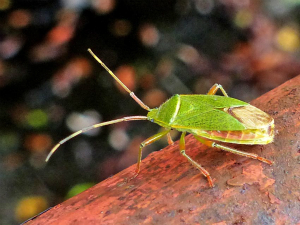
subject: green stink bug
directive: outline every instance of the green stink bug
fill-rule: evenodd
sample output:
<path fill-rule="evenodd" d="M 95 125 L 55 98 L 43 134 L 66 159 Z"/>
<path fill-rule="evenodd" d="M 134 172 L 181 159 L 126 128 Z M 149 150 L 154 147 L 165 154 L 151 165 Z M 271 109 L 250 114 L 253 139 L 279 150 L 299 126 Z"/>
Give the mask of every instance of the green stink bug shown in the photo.
<path fill-rule="evenodd" d="M 170 137 L 170 132 L 172 128 L 182 132 L 179 142 L 179 147 L 180 153 L 206 177 L 210 187 L 213 187 L 213 182 L 211 176 L 203 167 L 188 156 L 185 151 L 185 136 L 187 132 L 193 134 L 194 138 L 207 146 L 218 148 L 226 151 L 258 160 L 271 165 L 274 162 L 254 154 L 241 151 L 219 144 L 213 141 L 251 145 L 258 144 L 267 144 L 273 141 L 274 137 L 274 119 L 266 113 L 248 103 L 229 97 L 221 85 L 217 84 L 213 85 L 206 95 L 174 95 L 159 107 L 151 109 L 146 105 L 116 77 L 112 71 L 88 48 L 90 53 L 105 69 L 130 95 L 141 107 L 148 111 L 147 116 L 131 116 L 96 124 L 85 128 L 74 133 L 65 138 L 55 145 L 48 155 L 45 161 L 48 161 L 52 154 L 56 151 L 58 147 L 74 137 L 86 131 L 100 127 L 125 121 L 142 120 L 149 120 L 165 128 L 165 130 L 156 134 L 142 142 L 140 146 L 135 177 L 139 174 L 143 148 L 152 143 L 167 135 L 169 144 L 174 144 Z M 219 88 L 225 96 L 217 96 L 215 94 Z"/>

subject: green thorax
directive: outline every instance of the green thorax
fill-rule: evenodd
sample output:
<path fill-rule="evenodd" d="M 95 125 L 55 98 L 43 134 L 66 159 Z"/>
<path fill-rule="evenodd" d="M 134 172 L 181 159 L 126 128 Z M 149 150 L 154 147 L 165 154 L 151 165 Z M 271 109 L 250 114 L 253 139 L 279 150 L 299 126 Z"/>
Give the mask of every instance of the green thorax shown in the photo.
<path fill-rule="evenodd" d="M 152 109 L 147 115 L 149 120 L 163 127 L 176 129 L 180 131 L 199 130 L 218 130 L 222 131 L 227 130 L 244 130 L 245 126 L 235 118 L 223 110 L 225 108 L 231 108 L 244 106 L 249 104 L 245 102 L 229 97 L 213 95 L 175 95 L 169 99 L 158 108 Z"/>

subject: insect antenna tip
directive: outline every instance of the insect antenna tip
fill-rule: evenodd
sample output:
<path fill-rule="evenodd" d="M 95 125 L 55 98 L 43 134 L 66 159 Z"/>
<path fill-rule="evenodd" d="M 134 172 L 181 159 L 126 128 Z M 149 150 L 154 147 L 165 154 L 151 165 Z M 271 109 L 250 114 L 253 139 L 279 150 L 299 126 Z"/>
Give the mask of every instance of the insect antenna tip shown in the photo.
<path fill-rule="evenodd" d="M 50 158 L 60 145 L 59 143 L 55 145 L 47 156 L 45 160 L 47 162 L 48 162 Z"/>

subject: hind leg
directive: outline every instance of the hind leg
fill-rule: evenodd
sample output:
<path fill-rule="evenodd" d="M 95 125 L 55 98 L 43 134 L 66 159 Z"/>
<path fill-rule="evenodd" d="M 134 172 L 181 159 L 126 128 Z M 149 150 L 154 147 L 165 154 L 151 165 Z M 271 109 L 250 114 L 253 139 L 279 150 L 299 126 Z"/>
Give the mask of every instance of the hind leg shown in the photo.
<path fill-rule="evenodd" d="M 259 156 L 257 154 L 245 152 L 232 148 L 222 145 L 216 143 L 212 141 L 207 140 L 195 135 L 194 136 L 195 138 L 202 143 L 210 147 L 213 147 L 221 149 L 225 151 L 226 151 L 239 155 L 254 159 L 261 161 L 270 165 L 274 164 L 273 163 L 273 162 L 269 160 Z"/>

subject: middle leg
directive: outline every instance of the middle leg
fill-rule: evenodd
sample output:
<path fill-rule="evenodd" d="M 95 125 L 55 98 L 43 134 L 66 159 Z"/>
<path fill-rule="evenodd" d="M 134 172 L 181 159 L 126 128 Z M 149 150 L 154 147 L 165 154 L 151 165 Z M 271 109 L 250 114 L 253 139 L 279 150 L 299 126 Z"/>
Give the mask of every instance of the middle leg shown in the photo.
<path fill-rule="evenodd" d="M 138 157 L 137 166 L 134 177 L 132 178 L 134 178 L 138 175 L 140 171 L 140 167 L 142 156 L 142 149 L 148 145 L 149 145 L 165 136 L 166 135 L 170 132 L 170 129 L 166 129 L 168 130 L 165 130 L 154 135 L 142 142 L 139 149 Z"/>
<path fill-rule="evenodd" d="M 207 179 L 210 187 L 214 187 L 212 179 L 208 171 L 204 169 L 201 165 L 196 162 L 185 153 L 185 139 L 186 132 L 183 132 L 180 138 L 179 145 L 180 153 L 194 166 L 201 171 L 201 172 Z"/>

